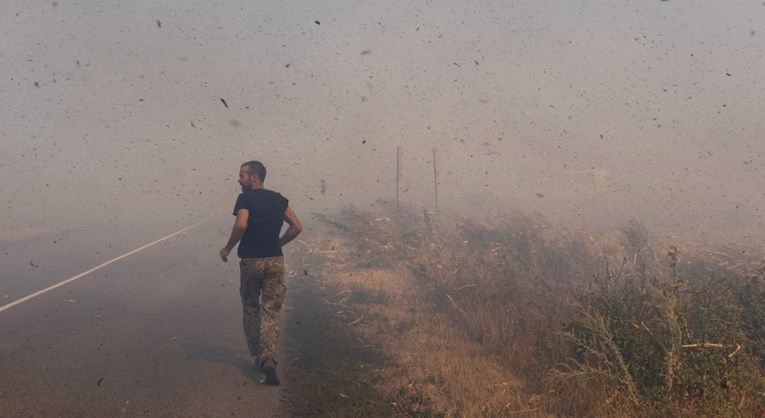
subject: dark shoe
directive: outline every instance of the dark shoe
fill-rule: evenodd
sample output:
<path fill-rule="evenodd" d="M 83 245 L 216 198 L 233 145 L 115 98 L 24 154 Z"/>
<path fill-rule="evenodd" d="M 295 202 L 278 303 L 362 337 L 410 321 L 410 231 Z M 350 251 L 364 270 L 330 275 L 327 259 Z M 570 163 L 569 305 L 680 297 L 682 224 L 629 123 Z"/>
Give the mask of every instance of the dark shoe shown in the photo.
<path fill-rule="evenodd" d="M 266 377 L 265 382 L 268 385 L 279 385 L 279 380 L 277 376 L 276 369 L 276 364 L 273 360 L 267 359 L 261 363 L 261 369 L 263 373 L 264 373 Z"/>

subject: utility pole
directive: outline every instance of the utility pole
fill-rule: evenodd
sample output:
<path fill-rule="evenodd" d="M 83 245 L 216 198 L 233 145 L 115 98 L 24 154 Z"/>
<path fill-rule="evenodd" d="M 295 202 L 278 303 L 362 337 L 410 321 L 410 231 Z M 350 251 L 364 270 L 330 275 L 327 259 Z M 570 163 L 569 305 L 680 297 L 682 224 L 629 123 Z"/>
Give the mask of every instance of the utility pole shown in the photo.
<path fill-rule="evenodd" d="M 399 206 L 399 191 L 400 185 L 399 187 L 400 177 L 400 146 L 397 146 L 396 165 L 396 209 L 398 212 Z"/>
<path fill-rule="evenodd" d="M 436 150 L 437 149 L 433 148 L 433 158 L 434 180 L 435 200 L 435 204 L 436 212 L 440 211 L 439 210 L 438 199 L 438 175 L 436 157 Z"/>

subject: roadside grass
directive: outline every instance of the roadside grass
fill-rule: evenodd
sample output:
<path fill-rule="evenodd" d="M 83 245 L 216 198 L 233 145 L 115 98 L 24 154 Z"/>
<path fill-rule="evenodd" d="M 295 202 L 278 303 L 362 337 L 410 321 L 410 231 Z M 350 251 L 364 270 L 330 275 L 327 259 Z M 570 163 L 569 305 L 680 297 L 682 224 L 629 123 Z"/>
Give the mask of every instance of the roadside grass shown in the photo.
<path fill-rule="evenodd" d="M 381 201 L 376 212 L 347 209 L 335 215 L 321 217 L 314 233 L 303 240 L 289 263 L 298 267 L 294 282 L 305 288 L 305 303 L 294 308 L 304 321 L 320 321 L 301 337 L 316 353 L 294 362 L 306 385 L 294 387 L 296 399 L 304 399 L 317 377 L 326 390 L 322 416 L 594 416 L 726 416 L 749 417 L 765 416 L 765 273 L 761 251 L 650 242 L 647 230 L 634 220 L 627 222 L 617 237 L 551 226 L 540 215 L 512 212 L 490 224 L 404 207 L 398 211 Z M 321 376 L 316 364 L 331 364 L 341 359 L 335 378 Z"/>

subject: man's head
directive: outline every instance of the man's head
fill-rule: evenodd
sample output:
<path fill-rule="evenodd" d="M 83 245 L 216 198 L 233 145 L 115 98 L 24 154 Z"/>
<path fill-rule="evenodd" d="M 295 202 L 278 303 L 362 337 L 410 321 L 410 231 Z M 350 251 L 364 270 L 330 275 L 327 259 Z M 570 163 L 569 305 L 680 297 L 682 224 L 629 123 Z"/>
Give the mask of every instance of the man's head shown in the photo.
<path fill-rule="evenodd" d="M 243 191 L 250 190 L 262 187 L 266 176 L 266 168 L 260 161 L 248 161 L 250 162 L 243 163 L 240 168 L 239 179 L 238 181 Z"/>

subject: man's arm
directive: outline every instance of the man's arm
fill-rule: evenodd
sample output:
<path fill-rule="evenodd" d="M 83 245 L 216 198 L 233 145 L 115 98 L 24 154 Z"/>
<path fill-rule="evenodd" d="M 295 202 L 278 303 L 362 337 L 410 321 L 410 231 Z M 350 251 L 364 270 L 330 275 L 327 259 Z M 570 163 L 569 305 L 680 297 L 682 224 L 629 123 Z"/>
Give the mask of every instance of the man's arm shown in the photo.
<path fill-rule="evenodd" d="M 299 220 L 293 210 L 288 206 L 284 214 L 284 219 L 289 225 L 288 229 L 285 232 L 280 238 L 280 246 L 284 246 L 298 236 L 302 230 L 302 226 Z"/>
<path fill-rule="evenodd" d="M 227 257 L 233 249 L 242 238 L 246 230 L 248 221 L 249 213 L 248 209 L 238 209 L 236 218 L 230 237 L 225 247 L 220 250 L 220 254 L 222 261 L 227 262 Z"/>

